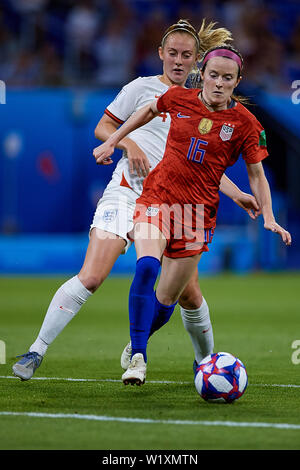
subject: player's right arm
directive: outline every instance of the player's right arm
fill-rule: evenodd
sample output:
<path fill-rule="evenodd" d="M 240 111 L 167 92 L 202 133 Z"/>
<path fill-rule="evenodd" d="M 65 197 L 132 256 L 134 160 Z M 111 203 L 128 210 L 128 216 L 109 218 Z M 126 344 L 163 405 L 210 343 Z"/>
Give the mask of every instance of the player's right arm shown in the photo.
<path fill-rule="evenodd" d="M 137 176 L 147 176 L 150 170 L 150 167 L 148 159 L 146 155 L 134 141 L 128 137 L 124 137 L 117 145 L 116 147 L 126 152 L 126 156 L 127 155 L 130 173 L 133 174 L 136 170 Z M 120 123 L 115 120 L 106 114 L 104 114 L 98 123 L 95 130 L 95 137 L 100 140 L 106 142 L 111 135 L 120 127 Z M 96 162 L 99 164 L 107 165 L 113 163 L 113 161 L 109 156 L 105 161 Z"/>
<path fill-rule="evenodd" d="M 252 219 L 256 219 L 261 212 L 258 204 L 254 196 L 245 192 L 241 191 L 239 187 L 230 180 L 224 173 L 221 178 L 219 190 L 224 194 L 230 198 L 240 207 L 245 210 Z"/>
<path fill-rule="evenodd" d="M 129 133 L 138 128 L 146 124 L 159 114 L 156 104 L 156 100 L 155 100 L 137 111 L 120 127 L 112 133 L 104 143 L 94 149 L 93 154 L 96 160 L 97 164 L 102 164 L 110 158 L 114 151 L 121 141 L 124 145 L 124 139 Z"/>

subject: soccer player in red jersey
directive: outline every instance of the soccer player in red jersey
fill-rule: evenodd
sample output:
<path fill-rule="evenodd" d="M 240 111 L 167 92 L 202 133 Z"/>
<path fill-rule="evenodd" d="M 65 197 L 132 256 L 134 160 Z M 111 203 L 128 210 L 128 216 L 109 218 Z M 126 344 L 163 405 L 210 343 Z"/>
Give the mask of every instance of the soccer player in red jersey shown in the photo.
<path fill-rule="evenodd" d="M 273 215 L 270 188 L 263 169 L 262 160 L 268 156 L 264 129 L 254 116 L 232 94 L 240 81 L 243 62 L 240 52 L 229 46 L 221 46 L 208 51 L 204 56 L 201 74 L 203 89 L 186 89 L 176 86 L 172 87 L 158 99 L 137 112 L 93 154 L 98 162 L 110 157 L 116 144 L 129 132 L 152 119 L 161 112 L 168 112 L 171 116 L 171 124 L 164 156 L 162 160 L 145 180 L 142 195 L 137 201 L 133 234 L 137 255 L 136 273 L 130 290 L 129 301 L 130 332 L 132 344 L 132 361 L 122 378 L 125 384 L 132 383 L 141 384 L 145 382 L 147 356 L 146 352 L 147 342 L 154 313 L 154 286 L 161 265 L 161 275 L 156 291 L 156 297 L 161 304 L 172 305 L 176 302 L 195 269 L 203 252 L 207 251 L 215 226 L 219 198 L 218 193 L 221 178 L 226 168 L 234 164 L 241 153 L 246 164 L 250 185 L 262 211 L 265 228 L 279 234 L 286 245 L 291 245 L 291 234 L 277 223 Z M 184 232 L 180 238 L 178 228 L 182 222 L 183 229 L 188 228 L 188 234 L 197 235 L 192 239 Z M 187 204 L 190 210 L 187 224 L 181 217 Z M 169 219 L 166 223 L 166 212 L 169 207 Z M 170 210 L 175 204 L 175 210 Z"/>

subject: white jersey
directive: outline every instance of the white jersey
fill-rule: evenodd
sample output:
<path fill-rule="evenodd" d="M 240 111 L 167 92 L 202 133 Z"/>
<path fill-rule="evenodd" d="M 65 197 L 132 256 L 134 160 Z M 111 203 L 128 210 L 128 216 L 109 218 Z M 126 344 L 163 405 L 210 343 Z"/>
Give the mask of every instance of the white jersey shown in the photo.
<path fill-rule="evenodd" d="M 135 112 L 144 106 L 157 98 L 168 89 L 167 85 L 161 82 L 157 76 L 139 77 L 123 87 L 113 102 L 106 108 L 105 113 L 120 123 L 124 122 Z M 152 171 L 162 158 L 164 154 L 166 142 L 170 126 L 170 118 L 169 114 L 163 113 L 155 118 L 145 125 L 127 135 L 131 139 L 138 145 L 148 158 Z M 111 181 L 108 185 L 102 197 L 106 197 L 106 191 L 124 186 L 131 188 L 138 196 L 141 195 L 143 187 L 143 177 L 138 177 L 135 173 L 130 175 L 128 160 L 126 152 L 124 150 L 122 157 L 118 163 L 112 177 Z"/>
<path fill-rule="evenodd" d="M 136 199 L 142 194 L 144 177 L 139 177 L 135 174 L 129 174 L 129 164 L 126 152 L 124 151 L 122 157 L 117 164 L 111 179 L 98 203 L 91 228 L 97 227 L 107 233 L 117 235 L 126 241 L 125 253 L 128 249 L 131 243 L 128 233 L 133 229 L 133 217 Z M 129 118 L 132 114 L 164 93 L 169 87 L 161 82 L 157 76 L 139 77 L 123 87 L 115 99 L 105 110 L 106 114 L 121 124 Z M 147 157 L 151 166 L 150 170 L 153 170 L 163 157 L 171 120 L 169 114 L 163 113 L 153 119 L 148 123 L 127 135 L 141 148 Z"/>

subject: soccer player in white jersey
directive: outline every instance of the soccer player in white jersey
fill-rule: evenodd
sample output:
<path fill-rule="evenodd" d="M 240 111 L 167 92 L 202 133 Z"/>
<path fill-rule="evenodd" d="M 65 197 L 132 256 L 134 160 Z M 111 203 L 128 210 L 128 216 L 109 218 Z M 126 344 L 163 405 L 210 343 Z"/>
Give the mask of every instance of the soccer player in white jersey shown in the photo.
<path fill-rule="evenodd" d="M 140 196 L 144 177 L 153 169 L 163 156 L 170 123 L 170 115 L 162 114 L 143 127 L 133 132 L 118 144 L 123 151 L 123 155 L 114 172 L 111 180 L 97 206 L 90 232 L 90 239 L 83 266 L 78 274 L 67 281 L 57 290 L 49 306 L 37 338 L 29 349 L 13 367 L 14 374 L 24 380 L 29 380 L 40 365 L 49 346 L 78 312 L 82 306 L 105 280 L 119 255 L 126 252 L 131 242 L 127 236 L 133 226 L 133 216 L 136 199 Z M 95 131 L 96 138 L 104 141 L 133 113 L 166 91 L 173 84 L 184 86 L 188 76 L 203 52 L 207 49 L 230 40 L 231 34 L 223 28 L 214 29 L 214 23 L 206 26 L 204 21 L 198 34 L 188 21 L 181 20 L 165 32 L 159 51 L 159 55 L 163 63 L 163 74 L 158 76 L 139 78 L 126 85 L 112 103 L 108 106 Z M 208 306 L 202 295 L 198 281 L 198 272 L 196 272 L 179 299 L 183 323 L 190 336 L 194 350 L 196 363 L 200 362 L 202 358 L 213 351 L 213 335 Z M 229 196 L 254 219 L 259 212 L 259 208 L 254 197 L 241 191 L 225 175 L 221 182 L 220 190 Z M 157 321 L 152 326 L 151 334 L 166 323 L 174 310 L 174 305 L 166 309 L 157 302 Z M 130 342 L 123 352 L 121 362 L 122 368 L 127 369 L 131 357 Z M 112 163 L 110 158 L 102 164 Z"/>

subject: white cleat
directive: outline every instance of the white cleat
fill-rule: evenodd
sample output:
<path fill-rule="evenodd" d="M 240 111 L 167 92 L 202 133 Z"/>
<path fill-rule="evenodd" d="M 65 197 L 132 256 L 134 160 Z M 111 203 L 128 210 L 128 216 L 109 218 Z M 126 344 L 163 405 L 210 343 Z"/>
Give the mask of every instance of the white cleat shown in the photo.
<path fill-rule="evenodd" d="M 125 347 L 122 353 L 121 358 L 121 366 L 125 372 L 128 368 L 130 364 L 131 360 L 132 349 L 131 340 Z"/>
<path fill-rule="evenodd" d="M 132 358 L 129 366 L 125 373 L 122 376 L 122 380 L 125 386 L 129 384 L 133 385 L 135 384 L 139 386 L 144 384 L 145 383 L 146 373 L 146 364 L 144 360 L 144 357 L 142 353 L 136 353 Z"/>

